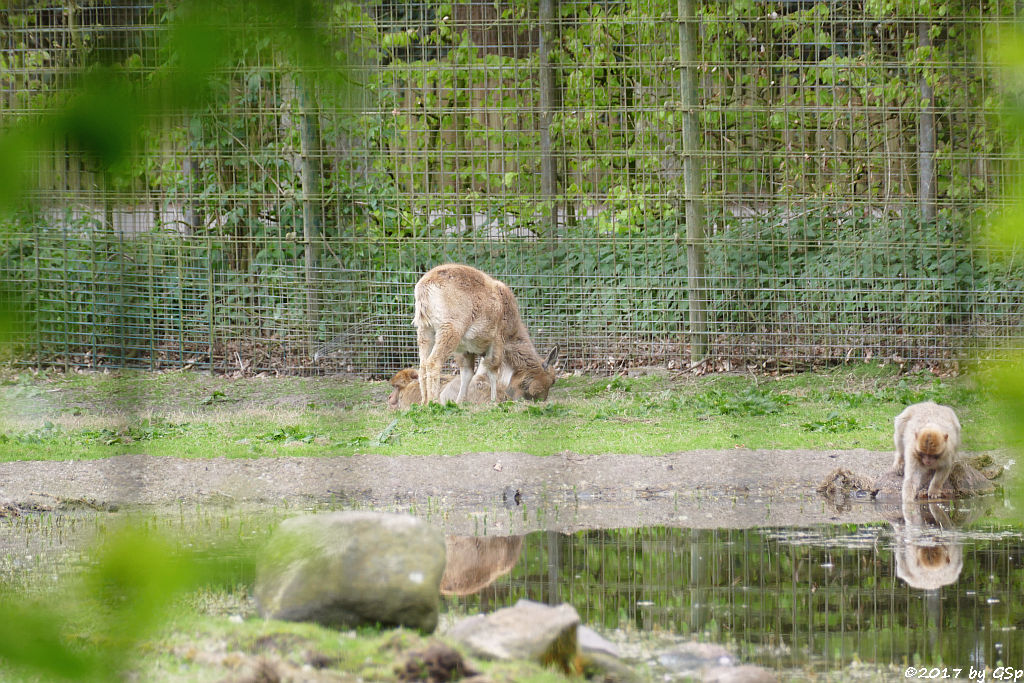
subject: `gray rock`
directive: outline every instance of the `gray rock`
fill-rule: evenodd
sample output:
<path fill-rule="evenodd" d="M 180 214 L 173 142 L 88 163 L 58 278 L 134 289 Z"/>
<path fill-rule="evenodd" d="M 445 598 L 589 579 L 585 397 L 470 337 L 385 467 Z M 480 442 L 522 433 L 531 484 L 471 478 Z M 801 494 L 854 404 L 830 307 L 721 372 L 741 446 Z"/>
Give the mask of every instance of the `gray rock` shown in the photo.
<path fill-rule="evenodd" d="M 512 607 L 501 609 L 487 615 L 479 615 L 465 619 L 455 624 L 446 635 L 464 646 L 473 654 L 482 658 L 502 660 L 532 660 L 547 665 L 552 665 L 565 672 L 571 671 L 578 652 L 577 629 L 580 622 L 578 614 L 571 605 L 563 604 L 556 607 L 521 599 Z"/>
<path fill-rule="evenodd" d="M 583 674 L 586 680 L 595 683 L 640 683 L 645 680 L 650 680 L 649 676 L 645 677 L 636 671 L 628 664 L 619 659 L 601 652 L 594 652 L 582 656 Z"/>
<path fill-rule="evenodd" d="M 617 647 L 592 629 L 584 625 L 580 625 L 577 630 L 577 635 L 580 651 L 585 654 L 592 653 L 603 653 L 616 658 L 621 657 Z"/>
<path fill-rule="evenodd" d="M 438 620 L 439 586 L 445 563 L 445 539 L 440 532 L 419 519 L 410 516 L 369 512 L 336 512 L 297 517 L 284 521 L 274 533 L 257 565 L 255 595 L 262 617 L 294 621 L 311 621 L 327 626 L 345 628 L 366 624 L 399 625 L 433 632 Z"/>
<path fill-rule="evenodd" d="M 720 645 L 708 643 L 689 642 L 681 645 L 659 655 L 658 660 L 661 665 L 675 674 L 697 678 L 705 683 L 778 683 L 778 677 L 769 670 L 750 665 L 737 665 L 737 659 L 730 651 Z"/>
<path fill-rule="evenodd" d="M 703 683 L 778 683 L 779 679 L 773 672 L 757 666 L 749 665 L 723 666 L 712 668 L 705 673 L 702 679 Z"/>
<path fill-rule="evenodd" d="M 991 458 L 986 456 L 979 456 L 970 460 L 958 460 L 954 463 L 949 479 L 942 490 L 942 498 L 961 498 L 992 493 L 996 487 L 983 472 L 974 465 L 984 466 L 993 462 Z M 891 470 L 878 478 L 869 489 L 875 499 L 881 502 L 900 502 L 902 498 L 903 476 Z M 918 493 L 919 498 L 926 493 L 926 487 L 924 483 Z M 1000 473 L 998 469 L 989 470 L 994 477 Z"/>
<path fill-rule="evenodd" d="M 577 630 L 577 636 L 584 673 L 586 679 L 603 683 L 634 683 L 642 680 L 639 674 L 621 660 L 619 650 L 615 645 L 587 626 L 580 625 Z"/>
<path fill-rule="evenodd" d="M 707 643 L 689 642 L 658 655 L 658 662 L 664 667 L 670 671 L 681 674 L 694 674 L 698 672 L 716 667 L 727 667 L 736 663 L 735 657 L 726 649 L 719 645 Z"/>

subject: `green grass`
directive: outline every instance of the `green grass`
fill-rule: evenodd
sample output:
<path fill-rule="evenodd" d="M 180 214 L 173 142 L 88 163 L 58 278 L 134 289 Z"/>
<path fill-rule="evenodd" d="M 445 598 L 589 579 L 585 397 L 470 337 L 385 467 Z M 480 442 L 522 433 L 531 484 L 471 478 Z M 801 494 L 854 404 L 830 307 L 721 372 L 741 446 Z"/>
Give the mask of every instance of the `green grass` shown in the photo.
<path fill-rule="evenodd" d="M 700 448 L 865 449 L 884 450 L 891 447 L 893 417 L 910 403 L 930 399 L 953 406 L 962 420 L 965 451 L 989 450 L 1006 444 L 997 413 L 970 375 L 944 378 L 925 372 L 901 376 L 894 368 L 865 365 L 822 372 L 780 376 L 723 375 L 673 378 L 658 373 L 635 378 L 571 377 L 559 379 L 547 404 L 511 403 L 481 407 L 446 405 L 417 406 L 396 414 L 385 407 L 388 383 L 332 378 L 261 378 L 233 380 L 196 373 L 149 374 L 140 372 L 8 375 L 0 386 L 5 411 L 0 416 L 0 460 L 39 459 L 90 459 L 132 453 L 193 457 L 329 456 L 371 452 L 389 455 L 421 455 L 510 450 L 545 456 L 561 452 L 658 454 Z"/>
<path fill-rule="evenodd" d="M 300 670 L 311 662 L 325 664 L 328 672 L 345 672 L 353 680 L 382 681 L 398 681 L 397 671 L 415 653 L 423 651 L 430 643 L 442 640 L 402 628 L 384 630 L 368 628 L 343 632 L 309 623 L 296 623 L 254 618 L 233 624 L 226 618 L 190 617 L 171 622 L 168 636 L 151 648 L 144 671 L 146 680 L 222 680 L 247 657 L 250 663 L 260 656 L 272 662 L 281 662 Z M 568 678 L 529 661 L 493 662 L 471 659 L 467 663 L 493 681 L 543 683 L 565 682 Z M 216 649 L 218 646 L 236 654 L 224 664 L 213 664 L 203 654 L 204 648 Z"/>

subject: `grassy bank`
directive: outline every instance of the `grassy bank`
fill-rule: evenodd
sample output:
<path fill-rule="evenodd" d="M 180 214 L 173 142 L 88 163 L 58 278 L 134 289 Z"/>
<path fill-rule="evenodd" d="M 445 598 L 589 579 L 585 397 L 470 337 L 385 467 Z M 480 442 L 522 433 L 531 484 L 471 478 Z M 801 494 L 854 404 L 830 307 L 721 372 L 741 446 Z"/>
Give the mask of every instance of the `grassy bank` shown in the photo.
<path fill-rule="evenodd" d="M 422 455 L 507 450 L 547 455 L 563 452 L 656 454 L 697 448 L 733 448 L 890 449 L 893 417 L 909 403 L 931 399 L 954 406 L 964 426 L 964 449 L 975 452 L 1005 445 L 1000 420 L 973 376 L 937 377 L 930 373 L 900 374 L 892 366 L 859 365 L 825 372 L 779 376 L 723 375 L 696 377 L 653 373 L 638 377 L 560 377 L 547 404 L 504 404 L 484 407 L 418 406 L 399 414 L 386 409 L 387 383 L 328 377 L 229 379 L 191 372 L 163 373 L 6 373 L 0 386 L 0 460 L 39 459 L 85 459 L 137 453 L 190 457 L 326 456 L 365 453 Z"/>

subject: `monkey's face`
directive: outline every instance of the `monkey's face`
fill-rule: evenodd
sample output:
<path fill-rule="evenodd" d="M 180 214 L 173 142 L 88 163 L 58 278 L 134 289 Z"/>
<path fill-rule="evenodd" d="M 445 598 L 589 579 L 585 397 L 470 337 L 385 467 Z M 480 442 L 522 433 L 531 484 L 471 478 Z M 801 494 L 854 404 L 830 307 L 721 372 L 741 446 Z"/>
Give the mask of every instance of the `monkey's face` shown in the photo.
<path fill-rule="evenodd" d="M 943 465 L 947 457 L 947 449 L 949 434 L 932 427 L 928 427 L 915 434 L 914 458 L 926 469 L 935 469 Z"/>
<path fill-rule="evenodd" d="M 929 469 L 935 469 L 940 466 L 942 459 L 942 454 L 935 454 L 923 453 L 919 451 L 915 451 L 915 457 L 922 467 Z"/>
<path fill-rule="evenodd" d="M 411 384 L 418 382 L 418 374 L 416 370 L 409 368 L 400 371 L 393 376 L 390 381 L 393 390 L 387 400 L 389 408 L 394 409 L 402 408 L 402 395 L 404 390 Z"/>

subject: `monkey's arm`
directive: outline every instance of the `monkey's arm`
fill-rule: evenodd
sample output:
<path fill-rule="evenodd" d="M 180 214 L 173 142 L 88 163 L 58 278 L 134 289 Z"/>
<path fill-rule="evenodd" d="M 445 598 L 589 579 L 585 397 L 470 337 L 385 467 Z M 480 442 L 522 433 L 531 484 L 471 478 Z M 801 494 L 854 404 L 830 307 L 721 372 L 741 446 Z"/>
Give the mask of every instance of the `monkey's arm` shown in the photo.
<path fill-rule="evenodd" d="M 913 504 L 917 498 L 917 493 L 923 482 L 922 474 L 924 470 L 916 460 L 909 454 L 903 458 L 905 465 L 905 469 L 903 477 L 902 500 L 904 504 Z"/>
<path fill-rule="evenodd" d="M 907 423 L 910 417 L 911 411 L 908 407 L 895 418 L 894 425 L 894 436 L 895 456 L 893 466 L 893 470 L 899 475 L 903 475 L 905 466 L 903 454 L 904 446 L 904 437 L 906 430 Z"/>
<path fill-rule="evenodd" d="M 945 465 L 935 470 L 932 476 L 928 489 L 928 498 L 937 498 L 941 497 L 942 491 L 950 475 L 952 467 L 948 453 L 944 456 L 946 460 Z"/>

